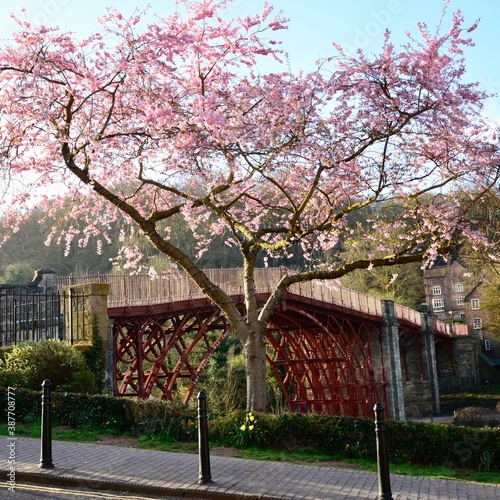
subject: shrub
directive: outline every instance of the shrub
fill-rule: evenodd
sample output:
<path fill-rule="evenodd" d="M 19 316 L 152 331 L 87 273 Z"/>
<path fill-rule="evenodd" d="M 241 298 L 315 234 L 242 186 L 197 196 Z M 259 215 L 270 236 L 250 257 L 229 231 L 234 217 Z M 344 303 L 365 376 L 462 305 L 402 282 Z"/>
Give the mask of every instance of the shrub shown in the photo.
<path fill-rule="evenodd" d="M 93 374 L 86 364 L 85 357 L 73 346 L 67 342 L 52 339 L 28 343 L 15 347 L 0 364 L 0 382 L 7 386 L 21 387 L 26 389 L 39 390 L 43 381 L 48 378 L 51 382 L 53 390 L 64 390 L 70 392 L 92 393 L 95 389 L 95 380 Z"/>
<path fill-rule="evenodd" d="M 95 392 L 100 393 L 104 392 L 105 386 L 106 355 L 103 339 L 99 332 L 97 324 L 97 319 L 95 316 L 93 320 L 92 339 L 92 346 L 87 350 L 83 352 L 86 363 L 94 377 L 95 381 Z"/>
<path fill-rule="evenodd" d="M 143 433 L 150 434 L 169 433 L 171 438 L 182 441 L 193 441 L 197 439 L 196 410 L 168 402 L 153 400 L 144 401 L 133 398 L 56 392 L 51 396 L 51 411 L 54 423 L 68 425 L 78 428 L 95 427 L 106 429 L 112 429 L 118 432 Z M 35 391 L 22 389 L 16 389 L 16 421 L 20 423 L 25 422 L 31 422 L 40 418 L 42 390 Z M 0 401 L 5 409 L 7 406 L 7 392 L 5 388 L 0 388 Z"/>

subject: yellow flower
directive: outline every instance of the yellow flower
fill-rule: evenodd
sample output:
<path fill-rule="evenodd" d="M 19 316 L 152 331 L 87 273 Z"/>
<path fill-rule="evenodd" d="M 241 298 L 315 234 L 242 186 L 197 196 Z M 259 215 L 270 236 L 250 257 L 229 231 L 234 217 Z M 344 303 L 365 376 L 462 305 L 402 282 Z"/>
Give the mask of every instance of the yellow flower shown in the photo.
<path fill-rule="evenodd" d="M 251 414 L 249 414 L 249 419 L 250 421 L 254 421 L 255 419 L 255 417 Z"/>
<path fill-rule="evenodd" d="M 246 426 L 244 423 L 240 428 L 240 430 L 245 431 L 246 430 Z"/>
<path fill-rule="evenodd" d="M 251 431 L 254 429 L 254 425 L 250 425 L 249 428 L 250 432 Z"/>

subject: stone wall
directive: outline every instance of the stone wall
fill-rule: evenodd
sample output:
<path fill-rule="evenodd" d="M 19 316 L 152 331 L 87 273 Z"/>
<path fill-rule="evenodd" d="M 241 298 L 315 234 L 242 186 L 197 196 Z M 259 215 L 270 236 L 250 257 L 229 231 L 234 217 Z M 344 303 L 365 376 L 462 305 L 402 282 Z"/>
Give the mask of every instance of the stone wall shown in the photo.
<path fill-rule="evenodd" d="M 109 294 L 109 285 L 100 283 L 88 283 L 64 288 L 65 310 L 65 323 L 66 327 L 65 338 L 76 345 L 81 344 L 87 344 L 91 346 L 94 324 L 107 347 L 108 336 L 107 298 Z"/>

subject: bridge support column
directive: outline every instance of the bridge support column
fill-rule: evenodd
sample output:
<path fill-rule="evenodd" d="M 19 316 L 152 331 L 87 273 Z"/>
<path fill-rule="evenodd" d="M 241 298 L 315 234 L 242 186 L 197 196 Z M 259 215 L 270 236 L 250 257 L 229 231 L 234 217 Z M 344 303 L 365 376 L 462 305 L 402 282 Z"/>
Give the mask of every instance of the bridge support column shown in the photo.
<path fill-rule="evenodd" d="M 452 388 L 469 388 L 481 384 L 479 373 L 479 355 L 481 351 L 482 340 L 469 336 L 456 336 L 452 338 L 453 346 L 453 354 L 455 369 L 455 378 L 454 376 L 455 386 Z"/>
<path fill-rule="evenodd" d="M 394 302 L 387 300 L 382 300 L 382 324 L 381 328 L 382 338 L 382 351 L 384 362 L 387 403 L 387 417 L 397 420 L 406 420 L 405 410 L 404 393 L 399 342 L 399 324 L 396 319 L 395 313 Z"/>
<path fill-rule="evenodd" d="M 435 343 L 434 334 L 430 322 L 429 314 L 422 314 L 422 353 L 423 357 L 425 374 L 427 378 L 429 386 L 429 391 L 431 410 L 432 415 L 438 415 L 440 412 L 440 406 L 439 387 Z"/>

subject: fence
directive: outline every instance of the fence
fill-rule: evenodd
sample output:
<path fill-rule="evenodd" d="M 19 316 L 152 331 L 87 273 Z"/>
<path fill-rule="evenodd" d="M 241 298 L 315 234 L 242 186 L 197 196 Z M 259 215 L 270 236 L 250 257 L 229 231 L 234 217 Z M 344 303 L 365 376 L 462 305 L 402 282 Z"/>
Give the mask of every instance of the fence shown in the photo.
<path fill-rule="evenodd" d="M 61 290 L 65 287 L 89 283 L 106 283 L 110 285 L 110 293 L 108 297 L 108 307 L 147 305 L 161 304 L 167 302 L 174 302 L 187 299 L 195 299 L 204 297 L 203 293 L 190 277 L 183 273 L 170 273 L 154 278 L 146 274 L 132 275 L 125 275 L 109 273 L 101 273 L 99 274 L 78 276 L 72 275 L 58 277 L 58 289 Z M 210 269 L 204 270 L 212 282 L 216 284 L 230 295 L 237 295 L 243 293 L 242 269 Z M 257 290 L 262 293 L 269 292 L 278 282 L 281 276 L 281 270 L 274 268 L 269 269 L 257 269 L 255 274 Z"/>
<path fill-rule="evenodd" d="M 59 290 L 66 286 L 93 282 L 110 284 L 110 293 L 108 300 L 108 307 L 150 305 L 205 297 L 190 277 L 182 273 L 168 274 L 154 278 L 144 274 L 138 275 L 103 274 L 58 277 Z M 322 281 L 318 280 L 291 285 L 290 291 L 301 296 L 337 305 L 353 311 L 359 311 L 377 316 L 382 316 L 382 305 L 380 299 L 340 286 L 334 281 Z M 233 269 L 208 269 L 204 270 L 210 280 L 230 295 L 243 295 L 243 271 L 240 267 Z M 286 270 L 279 268 L 260 268 L 255 270 L 256 290 L 261 293 L 271 292 L 278 283 Z M 413 309 L 395 304 L 395 315 L 398 320 L 408 322 L 418 326 L 422 325 L 421 313 Z M 437 333 L 449 335 L 450 330 L 447 324 L 434 318 L 433 327 Z M 460 332 L 453 331 L 454 334 L 464 334 Z"/>
<path fill-rule="evenodd" d="M 66 286 L 93 282 L 110 284 L 110 294 L 108 298 L 108 306 L 113 307 L 127 305 L 150 305 L 181 300 L 205 297 L 196 284 L 186 275 L 181 273 L 152 278 L 147 275 L 124 275 L 103 273 L 92 275 L 76 276 L 72 275 L 58 278 L 58 287 L 61 289 Z M 381 300 L 341 286 L 334 282 L 312 281 L 290 286 L 290 291 L 302 296 L 338 305 L 349 310 L 360 311 L 378 316 L 382 314 Z M 243 294 L 243 269 L 208 269 L 204 271 L 211 280 L 230 295 Z M 283 275 L 283 269 L 279 268 L 256 269 L 255 278 L 257 291 L 262 293 L 271 292 Z M 408 307 L 395 305 L 396 318 L 410 322 L 416 325 L 422 325 L 421 313 Z M 433 326 L 441 333 L 449 333 L 446 324 L 440 321 L 434 321 Z"/>
<path fill-rule="evenodd" d="M 64 319 L 60 293 L 56 291 L 46 291 L 38 289 L 0 289 L 0 347 L 6 347 L 29 341 L 38 341 L 44 339 L 64 339 Z"/>

